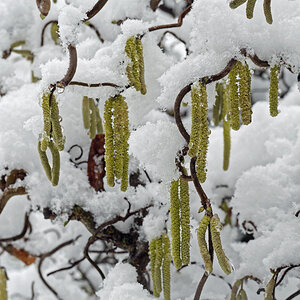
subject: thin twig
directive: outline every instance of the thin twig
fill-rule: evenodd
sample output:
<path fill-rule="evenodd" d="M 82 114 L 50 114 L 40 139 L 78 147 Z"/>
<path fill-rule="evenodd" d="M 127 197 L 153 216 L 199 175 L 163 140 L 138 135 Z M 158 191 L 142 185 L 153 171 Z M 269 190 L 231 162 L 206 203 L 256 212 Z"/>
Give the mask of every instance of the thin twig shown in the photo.
<path fill-rule="evenodd" d="M 10 242 L 18 240 L 23 238 L 25 235 L 29 227 L 30 222 L 29 221 L 29 217 L 27 213 L 25 215 L 24 225 L 22 230 L 20 234 L 7 238 L 4 238 L 0 239 L 0 242 Z"/>
<path fill-rule="evenodd" d="M 69 263 L 72 265 L 65 267 L 61 268 L 50 272 L 46 275 L 49 276 L 59 272 L 71 269 L 80 263 L 84 260 L 85 260 L 85 257 L 82 257 L 82 258 L 76 261 L 75 260 L 72 264 L 69 260 Z"/>
<path fill-rule="evenodd" d="M 44 44 L 44 36 L 46 28 L 51 24 L 58 24 L 58 21 L 57 20 L 54 20 L 47 22 L 44 26 L 41 33 L 41 39 L 40 46 L 42 47 Z"/>
<path fill-rule="evenodd" d="M 75 85 L 87 87 L 95 87 L 108 86 L 116 88 L 120 88 L 122 87 L 118 85 L 113 83 L 108 82 L 98 83 L 88 83 L 76 81 L 72 81 L 68 84 L 71 85 Z"/>
<path fill-rule="evenodd" d="M 101 42 L 102 43 L 104 43 L 104 39 L 102 38 L 100 33 L 97 28 L 93 24 L 89 23 L 88 25 L 93 31 L 94 29 L 94 31 L 96 34 L 98 38 Z"/>
<path fill-rule="evenodd" d="M 169 24 L 159 25 L 151 27 L 147 30 L 150 32 L 162 29 L 172 28 L 176 27 L 180 27 L 182 26 L 184 17 L 189 13 L 192 7 L 192 5 L 190 5 L 179 15 L 178 20 L 178 22 L 177 23 Z"/>
<path fill-rule="evenodd" d="M 93 8 L 86 13 L 87 17 L 84 21 L 85 22 L 89 20 L 93 17 L 104 7 L 108 0 L 98 0 L 96 4 L 95 4 Z"/>
<path fill-rule="evenodd" d="M 42 255 L 39 262 L 38 267 L 38 273 L 42 281 L 51 292 L 59 299 L 61 299 L 58 295 L 58 294 L 48 283 L 43 276 L 42 271 L 41 272 L 42 265 L 45 259 L 51 256 L 58 251 L 63 248 L 75 242 L 80 236 L 80 235 L 74 239 L 67 241 L 59 245 L 50 251 Z"/>
<path fill-rule="evenodd" d="M 300 290 L 297 291 L 291 295 L 287 298 L 286 299 L 286 300 L 290 300 L 295 298 L 296 296 L 300 295 Z"/>

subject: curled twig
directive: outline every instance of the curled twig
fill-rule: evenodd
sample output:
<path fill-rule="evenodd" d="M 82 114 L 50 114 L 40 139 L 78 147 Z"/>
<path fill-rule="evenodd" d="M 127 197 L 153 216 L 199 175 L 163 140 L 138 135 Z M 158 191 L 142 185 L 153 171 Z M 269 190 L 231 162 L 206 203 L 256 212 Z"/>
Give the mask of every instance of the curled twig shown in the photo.
<path fill-rule="evenodd" d="M 192 5 L 190 5 L 179 15 L 178 20 L 178 22 L 177 23 L 169 24 L 159 25 L 151 27 L 147 30 L 150 32 L 162 29 L 172 28 L 176 27 L 180 27 L 182 26 L 184 17 L 189 13 L 192 7 Z"/>
<path fill-rule="evenodd" d="M 63 248 L 75 242 L 80 236 L 80 235 L 74 239 L 67 241 L 59 245 L 50 251 L 42 255 L 39 262 L 38 267 L 38 273 L 42 281 L 53 294 L 59 299 L 60 299 L 57 292 L 50 286 L 43 276 L 42 271 L 41 272 L 42 265 L 45 259 L 51 256 L 58 251 Z"/>
<path fill-rule="evenodd" d="M 58 24 L 58 21 L 57 20 L 54 20 L 47 22 L 44 26 L 41 33 L 41 39 L 40 46 L 43 46 L 44 44 L 44 36 L 46 28 L 51 24 Z"/>
<path fill-rule="evenodd" d="M 245 221 L 247 220 L 243 221 L 242 226 L 246 232 L 246 233 L 251 234 L 253 234 L 254 231 L 257 231 L 257 227 L 254 223 L 253 221 Z M 249 224 L 253 227 L 251 228 L 250 228 L 245 225 Z"/>
<path fill-rule="evenodd" d="M 25 236 L 26 233 L 29 228 L 30 225 L 29 218 L 28 214 L 25 214 L 25 216 L 24 225 L 22 230 L 20 234 L 7 238 L 4 238 L 0 239 L 0 242 L 11 242 L 21 239 Z"/>

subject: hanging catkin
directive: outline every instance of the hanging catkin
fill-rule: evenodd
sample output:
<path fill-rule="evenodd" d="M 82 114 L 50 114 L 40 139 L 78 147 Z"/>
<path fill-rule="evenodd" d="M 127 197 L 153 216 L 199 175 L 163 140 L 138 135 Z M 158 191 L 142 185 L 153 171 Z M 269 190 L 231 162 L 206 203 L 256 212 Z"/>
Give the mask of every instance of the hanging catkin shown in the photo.
<path fill-rule="evenodd" d="M 240 65 L 239 80 L 239 105 L 241 109 L 241 117 L 244 125 L 247 125 L 251 123 L 251 117 L 252 113 L 251 108 L 251 75 L 249 67 L 246 61 L 244 65 Z"/>
<path fill-rule="evenodd" d="M 265 289 L 264 300 L 274 300 L 273 293 L 275 286 L 276 282 L 275 280 L 275 276 L 274 274 L 268 283 Z"/>
<path fill-rule="evenodd" d="M 256 2 L 256 0 L 248 0 L 246 8 L 246 15 L 248 19 L 252 19 L 253 18 L 253 14 Z"/>
<path fill-rule="evenodd" d="M 60 165 L 60 155 L 58 150 L 55 144 L 51 141 L 50 140 L 49 146 L 52 156 L 52 162 L 51 179 L 52 185 L 55 186 L 57 185 L 59 181 Z"/>
<path fill-rule="evenodd" d="M 38 152 L 40 157 L 41 163 L 44 169 L 46 175 L 50 182 L 52 180 L 51 169 L 48 158 L 46 152 L 41 150 L 41 143 L 39 140 L 38 145 Z"/>
<path fill-rule="evenodd" d="M 222 115 L 224 96 L 224 84 L 222 83 L 217 83 L 216 86 L 216 93 L 215 102 L 213 108 L 213 121 L 215 126 L 218 126 L 220 121 L 222 120 Z"/>
<path fill-rule="evenodd" d="M 127 104 L 124 99 L 124 97 L 120 96 L 122 98 L 121 103 L 121 109 L 123 124 L 123 166 L 121 182 L 121 191 L 126 191 L 128 186 L 128 177 L 129 157 L 129 146 L 128 141 L 130 134 L 129 127 L 128 108 Z"/>
<path fill-rule="evenodd" d="M 206 85 L 202 83 L 199 83 L 200 89 L 200 122 L 201 126 L 200 129 L 200 138 L 199 147 L 198 151 L 196 164 L 197 174 L 198 178 L 201 183 L 205 182 L 206 178 L 207 169 L 206 168 L 206 161 L 208 148 L 209 138 L 210 131 L 208 126 L 209 124 L 207 119 L 207 115 L 208 107 L 207 98 Z"/>
<path fill-rule="evenodd" d="M 182 264 L 180 252 L 181 252 L 180 245 L 181 241 L 180 240 L 180 204 L 178 192 L 178 180 L 174 180 L 171 182 L 170 195 L 170 200 L 171 204 L 170 208 L 171 222 L 171 226 L 172 248 L 172 255 L 174 264 L 176 269 L 177 269 L 181 268 Z"/>
<path fill-rule="evenodd" d="M 149 246 L 149 251 L 150 265 L 152 278 L 153 286 L 153 296 L 155 297 L 159 297 L 159 295 L 157 292 L 156 286 L 155 271 L 156 253 L 156 243 L 157 239 L 152 239 Z"/>
<path fill-rule="evenodd" d="M 101 119 L 98 106 L 95 105 L 96 111 L 96 120 L 97 134 L 102 134 L 103 132 L 102 120 Z"/>
<path fill-rule="evenodd" d="M 144 74 L 144 63 L 143 50 L 143 46 L 141 40 L 142 39 L 137 38 L 136 41 L 136 46 L 139 62 L 139 68 L 140 72 L 139 73 L 140 77 L 139 78 L 141 85 L 141 92 L 144 96 L 145 95 L 147 91 L 146 88 Z"/>
<path fill-rule="evenodd" d="M 222 227 L 221 223 L 219 219 L 218 215 L 215 214 L 211 219 L 210 224 L 210 229 L 213 247 L 217 257 L 220 266 L 224 272 L 227 275 L 231 273 L 231 267 L 222 247 L 220 236 L 220 231 Z"/>
<path fill-rule="evenodd" d="M 179 179 L 180 193 L 180 201 L 181 219 L 180 217 L 181 225 L 181 252 L 182 262 L 184 265 L 188 265 L 190 261 L 190 211 L 189 194 L 189 190 L 188 181 L 186 181 L 181 178 Z"/>
<path fill-rule="evenodd" d="M 134 86 L 137 91 L 141 91 L 143 95 L 147 92 L 145 83 L 144 72 L 144 65 L 143 48 L 142 43 L 140 38 L 137 38 L 133 36 L 127 40 L 125 47 L 125 51 L 128 57 L 130 58 L 131 62 L 127 65 L 126 70 L 130 85 L 130 86 Z"/>
<path fill-rule="evenodd" d="M 223 156 L 223 169 L 224 171 L 228 170 L 229 166 L 230 159 L 231 139 L 230 132 L 231 130 L 230 121 L 229 106 L 230 108 L 229 97 L 229 90 L 228 86 L 226 86 L 224 95 L 223 116 L 222 115 L 223 121 L 223 141 L 224 145 Z"/>
<path fill-rule="evenodd" d="M 238 84 L 237 77 L 241 63 L 237 62 L 236 64 L 230 72 L 228 77 L 229 79 L 228 87 L 229 89 L 230 109 L 230 120 L 232 127 L 233 130 L 239 130 L 240 126 L 239 111 L 239 101 L 238 88 Z"/>
<path fill-rule="evenodd" d="M 199 227 L 197 232 L 198 246 L 199 244 L 200 253 L 204 262 L 205 266 L 205 270 L 209 275 L 212 271 L 213 267 L 211 258 L 207 245 L 205 237 L 206 233 L 206 231 L 210 222 L 210 217 L 206 215 L 202 218 L 202 219 L 199 225 Z"/>
<path fill-rule="evenodd" d="M 54 95 L 52 95 L 51 104 L 50 111 L 51 109 L 51 115 L 52 131 L 54 142 L 58 150 L 60 151 L 64 150 L 64 147 L 65 139 L 63 135 L 62 130 L 60 123 L 59 109 L 58 106 L 57 102 Z"/>
<path fill-rule="evenodd" d="M 238 290 L 243 282 L 243 279 L 239 279 L 237 280 L 236 280 L 232 288 L 230 300 L 237 300 L 237 296 Z"/>
<path fill-rule="evenodd" d="M 49 93 L 44 93 L 42 97 L 42 106 L 43 114 L 44 126 L 44 130 L 42 135 L 41 148 L 42 151 L 46 151 L 49 144 L 50 139 L 51 125 L 50 109 L 49 102 Z"/>
<path fill-rule="evenodd" d="M 278 65 L 274 65 L 270 70 L 270 79 L 269 98 L 269 106 L 270 114 L 273 118 L 274 117 L 278 115 L 278 88 L 279 82 L 280 66 Z"/>
<path fill-rule="evenodd" d="M 195 86 L 194 86 L 191 91 L 191 95 L 192 115 L 192 122 L 190 138 L 188 155 L 191 157 L 197 156 L 196 155 L 199 147 L 200 139 L 201 122 L 200 111 L 200 98 L 199 87 Z"/>
<path fill-rule="evenodd" d="M 230 8 L 234 9 L 245 3 L 247 0 L 234 0 L 230 2 Z"/>
<path fill-rule="evenodd" d="M 154 277 L 156 289 L 157 293 L 160 294 L 162 290 L 161 277 L 161 270 L 163 255 L 163 251 L 162 238 L 158 238 L 156 241 L 156 250 L 155 263 L 155 267 L 154 271 L 155 275 Z"/>
<path fill-rule="evenodd" d="M 162 268 L 163 282 L 163 286 L 164 300 L 170 300 L 170 265 L 171 261 L 170 244 L 169 238 L 167 234 L 163 234 L 162 236 L 163 244 L 163 261 Z"/>
<path fill-rule="evenodd" d="M 264 5 L 263 3 L 265 17 L 267 22 L 267 23 L 272 24 L 273 22 L 271 10 L 271 0 L 264 0 Z"/>
<path fill-rule="evenodd" d="M 82 102 L 82 114 L 84 127 L 85 129 L 89 129 L 90 127 L 90 113 L 89 102 L 89 98 L 85 96 L 84 95 Z"/>
<path fill-rule="evenodd" d="M 114 147 L 115 163 L 114 172 L 115 176 L 117 179 L 121 179 L 123 171 L 123 139 L 124 141 L 123 132 L 123 118 L 122 114 L 121 103 L 122 99 L 118 96 L 116 97 L 115 97 L 113 101 L 114 119 L 113 123 L 114 129 L 114 137 L 113 135 L 114 143 Z"/>
<path fill-rule="evenodd" d="M 96 115 L 96 110 L 95 103 L 93 98 L 89 98 L 89 102 L 90 116 L 90 124 L 89 135 L 91 139 L 94 139 L 96 135 L 97 122 Z"/>
<path fill-rule="evenodd" d="M 112 119 L 113 115 L 112 111 L 113 107 L 113 98 L 109 98 L 105 103 L 104 110 L 104 119 L 105 141 L 105 154 L 106 172 L 107 184 L 112 187 L 115 185 L 114 178 L 114 160 L 115 162 L 114 153 L 114 143 L 113 139 L 114 135 L 112 123 Z"/>
<path fill-rule="evenodd" d="M 248 300 L 247 294 L 246 293 L 244 289 L 242 287 L 237 296 L 237 298 L 239 300 Z"/>
<path fill-rule="evenodd" d="M 0 268 L 0 299 L 3 300 L 8 300 L 7 289 L 7 276 L 4 268 Z"/>

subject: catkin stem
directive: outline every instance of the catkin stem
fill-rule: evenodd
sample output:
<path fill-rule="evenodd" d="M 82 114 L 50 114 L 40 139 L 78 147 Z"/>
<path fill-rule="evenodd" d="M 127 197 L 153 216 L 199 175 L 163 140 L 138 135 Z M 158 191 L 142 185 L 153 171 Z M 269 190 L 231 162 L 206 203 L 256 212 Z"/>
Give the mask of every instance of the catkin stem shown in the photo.
<path fill-rule="evenodd" d="M 170 194 L 170 200 L 171 204 L 170 208 L 171 222 L 171 227 L 172 247 L 172 251 L 173 261 L 176 269 L 177 269 L 181 268 L 182 264 L 180 252 L 181 252 L 180 239 L 180 214 L 179 210 L 180 208 L 180 204 L 178 192 L 178 179 L 177 181 L 173 180 L 171 183 Z"/>
<path fill-rule="evenodd" d="M 53 186 L 57 186 L 59 181 L 60 167 L 60 155 L 58 150 L 55 144 L 51 141 L 50 140 L 49 146 L 52 156 L 52 164 L 51 177 L 51 181 Z"/>
<path fill-rule="evenodd" d="M 157 292 L 156 285 L 155 272 L 156 254 L 156 243 L 157 239 L 152 239 L 149 246 L 149 251 L 150 265 L 152 278 L 153 286 L 153 296 L 155 297 L 159 297 L 159 293 Z"/>
<path fill-rule="evenodd" d="M 51 169 L 49 162 L 46 152 L 41 150 L 41 143 L 39 140 L 38 145 L 38 152 L 40 157 L 41 163 L 44 169 L 45 173 L 47 177 L 51 182 L 52 178 Z"/>
<path fill-rule="evenodd" d="M 230 5 L 230 8 L 234 9 L 245 3 L 247 0 L 235 0 L 231 1 L 229 5 Z"/>
<path fill-rule="evenodd" d="M 103 134 L 103 130 L 102 119 L 101 119 L 98 106 L 95 105 L 96 111 L 96 118 L 97 126 L 96 124 L 97 130 L 97 134 Z"/>
<path fill-rule="evenodd" d="M 3 300 L 8 300 L 7 287 L 7 276 L 4 268 L 0 268 L 0 299 Z"/>
<path fill-rule="evenodd" d="M 155 284 L 157 293 L 160 294 L 162 290 L 161 277 L 161 268 L 163 256 L 162 238 L 158 238 L 156 241 L 156 248 L 155 267 L 154 271 L 155 275 Z"/>
<path fill-rule="evenodd" d="M 276 282 L 275 280 L 275 276 L 274 274 L 268 283 L 265 289 L 264 300 L 274 300 L 273 294 Z"/>
<path fill-rule="evenodd" d="M 42 151 L 46 151 L 49 144 L 51 128 L 50 105 L 49 107 L 49 93 L 44 93 L 42 97 L 42 107 L 43 113 L 44 127 L 44 131 L 42 135 L 41 148 Z"/>
<path fill-rule="evenodd" d="M 223 139 L 224 143 L 223 160 L 223 169 L 224 171 L 228 170 L 229 166 L 230 158 L 231 138 L 230 133 L 231 128 L 230 127 L 230 122 L 228 121 L 223 120 Z"/>

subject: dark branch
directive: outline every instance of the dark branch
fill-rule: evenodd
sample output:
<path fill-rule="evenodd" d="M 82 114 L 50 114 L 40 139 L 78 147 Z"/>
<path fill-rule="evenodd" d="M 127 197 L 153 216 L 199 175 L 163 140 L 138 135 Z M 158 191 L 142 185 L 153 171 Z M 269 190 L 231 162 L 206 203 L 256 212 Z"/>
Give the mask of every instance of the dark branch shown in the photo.
<path fill-rule="evenodd" d="M 85 22 L 89 20 L 97 14 L 105 5 L 108 1 L 109 0 L 98 0 L 96 4 L 95 4 L 93 8 L 86 13 L 87 17 L 84 21 Z"/>
<path fill-rule="evenodd" d="M 113 83 L 108 82 L 100 83 L 93 83 L 91 84 L 83 82 L 76 81 L 72 81 L 68 84 L 70 85 L 74 85 L 88 87 L 95 87 L 108 86 L 116 88 L 120 88 L 122 87 L 118 85 Z"/>

